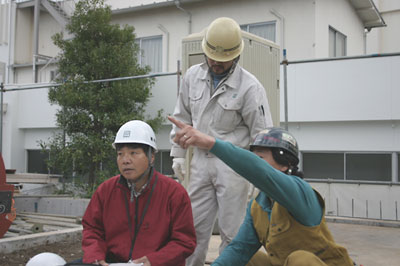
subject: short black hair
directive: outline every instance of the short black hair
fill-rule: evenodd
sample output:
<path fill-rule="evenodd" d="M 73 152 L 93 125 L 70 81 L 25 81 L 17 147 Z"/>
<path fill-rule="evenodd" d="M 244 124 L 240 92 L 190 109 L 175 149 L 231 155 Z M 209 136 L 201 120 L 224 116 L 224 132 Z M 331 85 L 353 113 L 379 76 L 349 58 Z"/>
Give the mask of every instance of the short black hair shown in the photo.
<path fill-rule="evenodd" d="M 141 148 L 143 151 L 143 152 L 147 154 L 149 150 L 150 147 L 151 149 L 151 151 L 154 152 L 154 149 L 150 146 L 145 144 L 137 143 L 116 143 L 115 145 L 116 151 L 118 151 L 123 148 L 126 147 L 133 149 Z"/>

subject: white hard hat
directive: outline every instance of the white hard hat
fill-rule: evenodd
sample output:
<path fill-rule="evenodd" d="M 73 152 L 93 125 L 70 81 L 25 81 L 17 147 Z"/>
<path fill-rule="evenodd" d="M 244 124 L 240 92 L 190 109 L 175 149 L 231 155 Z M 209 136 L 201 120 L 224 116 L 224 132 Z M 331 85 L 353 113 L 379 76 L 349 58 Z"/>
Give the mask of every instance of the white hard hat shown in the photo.
<path fill-rule="evenodd" d="M 62 266 L 66 264 L 66 262 L 63 258 L 56 254 L 48 252 L 44 252 L 36 255 L 30 259 L 26 265 L 27 266 Z"/>
<path fill-rule="evenodd" d="M 136 143 L 148 145 L 152 147 L 156 151 L 157 151 L 155 134 L 151 127 L 146 123 L 142 121 L 138 120 L 132 120 L 122 125 L 118 131 L 114 141 L 113 146 L 115 149 L 115 144 L 120 143 Z"/>
<path fill-rule="evenodd" d="M 242 38 L 240 26 L 233 19 L 225 17 L 220 17 L 215 20 L 210 24 L 202 41 L 202 49 L 205 54 L 209 58 L 215 61 L 222 62 L 226 62 L 234 59 L 239 56 L 242 51 L 244 47 L 244 43 Z"/>

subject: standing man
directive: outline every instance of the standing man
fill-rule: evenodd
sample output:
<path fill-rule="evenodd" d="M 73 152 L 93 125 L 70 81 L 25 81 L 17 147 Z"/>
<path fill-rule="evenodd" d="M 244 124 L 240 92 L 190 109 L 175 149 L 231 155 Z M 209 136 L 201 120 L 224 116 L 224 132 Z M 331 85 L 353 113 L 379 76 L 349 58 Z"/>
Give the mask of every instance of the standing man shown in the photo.
<path fill-rule="evenodd" d="M 206 58 L 206 63 L 192 66 L 184 76 L 173 115 L 177 119 L 213 137 L 228 141 L 240 147 L 247 148 L 257 133 L 264 128 L 272 126 L 272 122 L 265 90 L 258 80 L 251 74 L 238 65 L 239 57 L 244 47 L 240 27 L 233 19 L 222 17 L 213 21 L 208 28 L 202 42 L 202 48 Z M 197 241 L 197 246 L 194 253 L 186 260 L 186 265 L 204 266 L 204 264 L 213 227 L 218 213 L 218 224 L 222 242 L 219 249 L 220 253 L 230 242 L 236 234 L 245 214 L 249 184 L 220 160 L 206 150 L 194 147 L 193 156 L 190 165 L 190 173 L 189 194 L 192 205 Z M 175 175 L 182 180 L 184 176 L 184 167 L 186 151 L 172 141 L 171 153 Z M 172 140 L 179 129 L 174 126 L 170 134 Z"/>
<path fill-rule="evenodd" d="M 119 130 L 112 146 L 116 149 L 117 163 L 120 174 L 109 179 L 102 183 L 94 193 L 83 217 L 82 249 L 84 253 L 83 262 L 107 266 L 109 262 L 118 263 L 131 261 L 146 266 L 184 266 L 186 258 L 193 253 L 196 242 L 190 200 L 186 191 L 179 183 L 155 171 L 153 167 L 154 160 L 157 149 L 155 135 L 152 129 L 147 123 L 137 120 L 126 122 Z"/>

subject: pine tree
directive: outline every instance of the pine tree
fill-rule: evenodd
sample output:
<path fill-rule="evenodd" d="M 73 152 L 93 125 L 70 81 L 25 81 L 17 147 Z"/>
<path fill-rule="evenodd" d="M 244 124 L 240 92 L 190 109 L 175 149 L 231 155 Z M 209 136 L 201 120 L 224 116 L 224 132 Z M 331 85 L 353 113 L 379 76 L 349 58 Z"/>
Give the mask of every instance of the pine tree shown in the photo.
<path fill-rule="evenodd" d="M 111 174 L 109 170 L 115 171 L 115 152 L 112 148 L 111 144 L 117 131 L 122 124 L 133 119 L 146 120 L 157 131 L 163 119 L 161 109 L 156 117 L 151 119 L 145 116 L 145 107 L 151 95 L 150 91 L 154 81 L 147 78 L 108 82 L 90 82 L 96 80 L 143 75 L 150 71 L 149 67 L 139 67 L 137 59 L 139 49 L 135 41 L 134 27 L 126 25 L 122 26 L 111 23 L 111 8 L 105 5 L 103 0 L 82 0 L 77 3 L 74 12 L 66 29 L 73 37 L 65 40 L 62 33 L 54 34 L 53 41 L 60 49 L 58 64 L 58 75 L 57 82 L 63 85 L 49 89 L 49 99 L 52 104 L 56 104 L 60 106 L 57 116 L 57 124 L 60 130 L 45 146 L 50 152 L 49 166 L 57 169 L 67 176 L 74 174 L 83 177 L 88 177 L 88 182 L 91 188 L 96 184 L 96 177 Z"/>

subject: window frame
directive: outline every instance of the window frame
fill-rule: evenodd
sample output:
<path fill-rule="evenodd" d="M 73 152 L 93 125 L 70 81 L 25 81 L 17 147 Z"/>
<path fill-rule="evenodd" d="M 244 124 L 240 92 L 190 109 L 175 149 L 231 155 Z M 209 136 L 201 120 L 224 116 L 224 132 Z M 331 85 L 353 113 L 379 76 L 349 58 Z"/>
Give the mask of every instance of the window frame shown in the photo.
<path fill-rule="evenodd" d="M 301 151 L 301 169 L 304 170 L 304 160 L 307 154 L 333 154 L 342 155 L 343 161 L 343 173 L 342 178 L 338 179 L 337 178 L 333 179 L 328 177 L 326 178 L 308 178 L 306 170 L 305 173 L 305 178 L 310 181 L 314 181 L 316 180 L 321 181 L 325 180 L 336 181 L 343 182 L 341 181 L 350 182 L 366 182 L 383 183 L 392 182 L 393 168 L 393 151 Z M 353 179 L 349 179 L 347 171 L 347 164 L 349 163 L 348 158 L 349 155 L 386 155 L 390 157 L 389 159 L 391 168 L 390 171 L 391 172 L 390 177 L 390 181 L 382 180 L 369 180 Z M 400 174 L 398 173 L 399 176 L 397 182 L 400 182 Z M 398 159 L 399 164 L 400 163 L 400 159 Z M 399 157 L 400 153 L 397 153 Z"/>
<path fill-rule="evenodd" d="M 328 45 L 329 43 L 329 57 L 340 57 L 347 56 L 347 36 L 333 27 L 331 26 L 329 26 L 328 37 L 329 35 Z M 337 43 L 338 41 L 338 36 L 339 36 L 343 37 L 344 41 L 343 53 L 342 55 L 338 55 Z M 330 38 L 331 35 L 331 31 L 334 35 L 334 39 L 332 44 Z M 331 45 L 333 45 L 333 55 L 331 55 Z"/>
<path fill-rule="evenodd" d="M 275 20 L 271 21 L 269 21 L 263 22 L 252 23 L 244 24 L 240 25 L 240 28 L 244 31 L 251 33 L 250 31 L 250 27 L 259 26 L 268 26 L 273 25 L 274 27 L 274 40 L 273 40 L 266 38 L 263 37 L 256 34 L 255 35 L 273 42 L 276 42 L 276 33 L 277 35 L 276 25 L 277 25 Z M 245 27 L 246 27 L 246 29 L 242 29 Z"/>
<path fill-rule="evenodd" d="M 160 59 L 159 57 L 160 65 L 158 66 L 160 70 L 161 71 L 154 71 L 153 66 L 149 66 L 151 67 L 151 73 L 155 73 L 162 72 L 163 68 L 163 35 L 152 35 L 154 36 L 138 37 L 135 39 L 135 43 L 138 45 L 139 49 L 138 55 L 137 55 L 139 67 L 143 67 L 148 65 L 144 65 L 143 58 L 145 57 L 142 43 L 143 43 L 144 40 L 159 39 L 160 41 Z"/>

